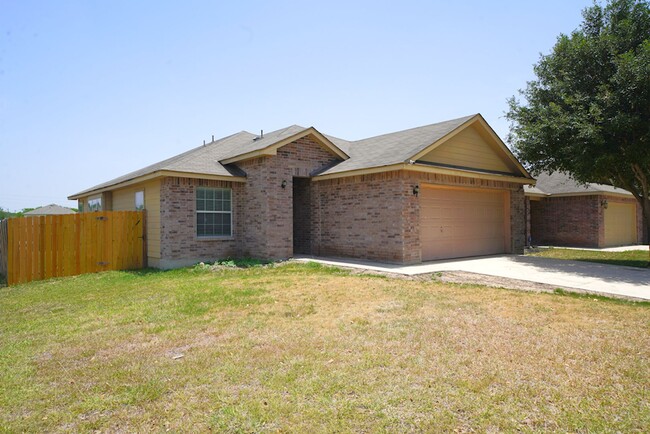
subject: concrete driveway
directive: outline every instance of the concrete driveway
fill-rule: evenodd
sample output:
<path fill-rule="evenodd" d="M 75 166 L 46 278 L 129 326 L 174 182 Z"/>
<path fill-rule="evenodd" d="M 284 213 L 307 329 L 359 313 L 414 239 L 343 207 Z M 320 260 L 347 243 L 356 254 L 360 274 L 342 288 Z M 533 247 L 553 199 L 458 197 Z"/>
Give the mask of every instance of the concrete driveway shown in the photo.
<path fill-rule="evenodd" d="M 533 282 L 565 288 L 572 288 L 593 293 L 627 297 L 644 300 L 650 300 L 650 269 L 621 266 L 519 255 L 500 255 L 494 256 L 429 262 L 417 265 L 405 266 L 355 260 L 301 257 L 297 260 L 309 260 L 339 266 L 357 268 L 408 275 L 413 275 L 446 271 L 461 271 Z"/>

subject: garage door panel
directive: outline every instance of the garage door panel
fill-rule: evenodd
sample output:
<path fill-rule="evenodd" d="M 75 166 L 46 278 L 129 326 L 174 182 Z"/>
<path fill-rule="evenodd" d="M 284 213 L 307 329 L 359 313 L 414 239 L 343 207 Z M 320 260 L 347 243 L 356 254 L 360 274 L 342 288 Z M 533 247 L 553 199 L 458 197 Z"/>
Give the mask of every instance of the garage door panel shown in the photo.
<path fill-rule="evenodd" d="M 622 245 L 636 244 L 637 240 L 636 215 L 636 205 L 633 203 L 610 202 L 604 212 L 605 240 L 605 246 L 608 247 Z"/>
<path fill-rule="evenodd" d="M 422 255 L 422 260 L 428 260 L 502 253 L 506 251 L 505 201 L 506 193 L 493 190 L 462 190 L 431 188 L 427 187 L 421 190 L 421 202 L 420 219 Z"/>

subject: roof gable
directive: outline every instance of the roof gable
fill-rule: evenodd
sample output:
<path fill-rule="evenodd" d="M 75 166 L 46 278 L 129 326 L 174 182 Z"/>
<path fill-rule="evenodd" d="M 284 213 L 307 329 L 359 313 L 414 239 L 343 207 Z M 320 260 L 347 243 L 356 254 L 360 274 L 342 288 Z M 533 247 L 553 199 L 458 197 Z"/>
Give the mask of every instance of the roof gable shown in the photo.
<path fill-rule="evenodd" d="M 456 169 L 508 175 L 529 180 L 533 179 L 512 153 L 491 128 L 480 114 L 476 114 L 443 122 L 352 142 L 330 137 L 332 141 L 347 144 L 351 158 L 323 172 L 320 177 L 334 177 L 344 173 L 406 164 L 405 170 L 419 166 L 440 166 L 441 168 Z M 460 153 L 471 154 L 463 161 L 456 156 L 456 160 L 450 159 L 451 155 Z M 466 146 L 465 150 L 455 149 L 468 140 L 475 142 L 473 146 Z M 471 156 L 472 152 L 479 152 L 482 157 L 489 157 L 489 163 L 482 162 L 480 157 Z"/>
<path fill-rule="evenodd" d="M 460 130 L 450 138 L 437 145 L 431 150 L 418 158 L 416 162 L 436 164 L 448 167 L 454 167 L 476 169 L 492 172 L 522 175 L 518 167 L 508 157 L 493 139 L 474 123 Z"/>
<path fill-rule="evenodd" d="M 305 128 L 295 125 L 293 126 L 256 137 L 253 141 L 235 150 L 219 161 L 223 164 L 229 164 L 260 156 L 269 155 L 276 155 L 278 149 L 303 137 L 311 136 L 326 149 L 343 160 L 347 160 L 349 155 L 340 148 L 326 136 L 317 131 L 314 127 Z"/>
<path fill-rule="evenodd" d="M 343 162 L 320 174 L 327 175 L 345 172 L 392 165 L 409 161 L 417 153 L 448 134 L 473 117 L 472 115 L 461 118 L 373 137 L 356 141 L 347 141 L 329 136 L 327 137 L 341 147 L 348 147 L 350 159 Z"/>

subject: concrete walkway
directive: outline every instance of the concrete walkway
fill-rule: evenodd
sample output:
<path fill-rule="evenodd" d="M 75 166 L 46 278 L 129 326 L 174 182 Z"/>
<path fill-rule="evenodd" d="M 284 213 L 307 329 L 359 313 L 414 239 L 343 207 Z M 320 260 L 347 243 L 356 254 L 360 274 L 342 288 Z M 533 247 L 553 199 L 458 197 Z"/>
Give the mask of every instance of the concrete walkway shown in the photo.
<path fill-rule="evenodd" d="M 406 266 L 356 260 L 307 257 L 300 257 L 295 260 L 319 262 L 336 266 L 356 268 L 408 275 L 414 275 L 447 271 L 459 271 L 522 280 L 571 289 L 572 288 L 598 294 L 619 296 L 643 300 L 650 300 L 650 269 L 547 258 L 519 255 L 500 255 L 495 256 L 427 262 L 422 264 Z"/>

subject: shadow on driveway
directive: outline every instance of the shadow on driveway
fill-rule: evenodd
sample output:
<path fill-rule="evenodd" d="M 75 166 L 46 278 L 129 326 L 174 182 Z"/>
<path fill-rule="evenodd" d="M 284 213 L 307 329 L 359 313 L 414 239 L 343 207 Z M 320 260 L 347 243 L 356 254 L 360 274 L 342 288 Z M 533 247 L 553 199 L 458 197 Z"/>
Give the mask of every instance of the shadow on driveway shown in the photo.
<path fill-rule="evenodd" d="M 570 274 L 590 278 L 603 280 L 612 283 L 618 282 L 650 287 L 650 269 L 580 261 L 518 255 L 508 257 L 512 262 L 530 267 L 534 270 L 541 272 L 546 272 Z M 527 279 L 523 275 L 521 279 Z"/>

